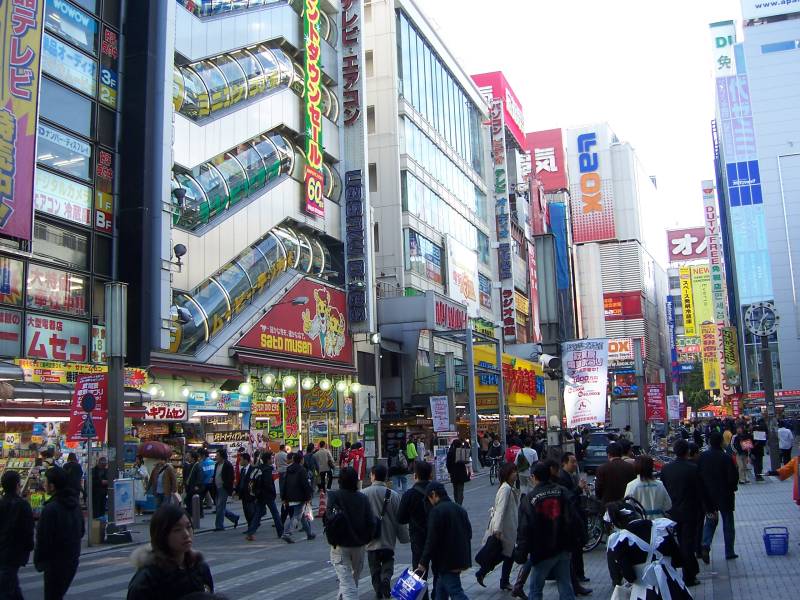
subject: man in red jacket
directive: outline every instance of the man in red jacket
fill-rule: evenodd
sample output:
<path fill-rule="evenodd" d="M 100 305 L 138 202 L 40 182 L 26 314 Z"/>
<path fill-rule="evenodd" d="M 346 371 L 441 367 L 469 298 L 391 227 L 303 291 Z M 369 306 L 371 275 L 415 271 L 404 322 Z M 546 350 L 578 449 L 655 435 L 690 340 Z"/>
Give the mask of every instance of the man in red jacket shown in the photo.
<path fill-rule="evenodd" d="M 365 461 L 365 452 L 361 443 L 357 442 L 352 446 L 348 457 L 350 464 L 356 472 L 358 477 L 358 490 L 362 489 L 364 479 L 366 474 Z"/>

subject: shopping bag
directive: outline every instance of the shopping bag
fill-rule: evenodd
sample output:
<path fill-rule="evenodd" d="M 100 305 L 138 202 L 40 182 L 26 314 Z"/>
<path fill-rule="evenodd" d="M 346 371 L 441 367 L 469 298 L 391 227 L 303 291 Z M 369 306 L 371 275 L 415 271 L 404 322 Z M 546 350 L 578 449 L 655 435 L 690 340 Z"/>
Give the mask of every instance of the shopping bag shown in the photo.
<path fill-rule="evenodd" d="M 422 597 L 426 590 L 427 586 L 427 582 L 410 569 L 406 569 L 396 582 L 391 591 L 391 598 L 398 600 L 417 600 Z"/>

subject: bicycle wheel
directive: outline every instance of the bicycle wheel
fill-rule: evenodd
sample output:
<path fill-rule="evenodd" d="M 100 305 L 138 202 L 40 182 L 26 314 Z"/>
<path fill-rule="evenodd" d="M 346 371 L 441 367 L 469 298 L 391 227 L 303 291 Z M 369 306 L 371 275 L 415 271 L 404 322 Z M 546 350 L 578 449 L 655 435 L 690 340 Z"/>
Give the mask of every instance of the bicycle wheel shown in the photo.
<path fill-rule="evenodd" d="M 490 485 L 493 486 L 497 478 L 496 465 L 493 464 L 490 468 L 489 473 L 489 477 Z"/>
<path fill-rule="evenodd" d="M 587 540 L 583 547 L 583 552 L 589 552 L 595 549 L 601 542 L 605 529 L 602 515 L 592 515 L 587 518 Z"/>

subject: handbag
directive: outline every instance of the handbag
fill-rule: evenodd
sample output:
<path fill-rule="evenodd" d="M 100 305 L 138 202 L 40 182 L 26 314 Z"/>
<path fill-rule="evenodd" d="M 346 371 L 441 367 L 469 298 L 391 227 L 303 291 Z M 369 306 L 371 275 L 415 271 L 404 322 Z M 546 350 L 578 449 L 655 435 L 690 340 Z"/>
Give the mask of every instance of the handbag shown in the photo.
<path fill-rule="evenodd" d="M 491 535 L 475 556 L 476 563 L 481 566 L 484 570 L 491 571 L 502 561 L 502 541 L 494 535 Z"/>
<path fill-rule="evenodd" d="M 406 569 L 403 573 L 397 580 L 391 591 L 391 598 L 398 600 L 419 600 L 423 595 L 427 588 L 427 584 L 425 580 L 410 569 Z"/>

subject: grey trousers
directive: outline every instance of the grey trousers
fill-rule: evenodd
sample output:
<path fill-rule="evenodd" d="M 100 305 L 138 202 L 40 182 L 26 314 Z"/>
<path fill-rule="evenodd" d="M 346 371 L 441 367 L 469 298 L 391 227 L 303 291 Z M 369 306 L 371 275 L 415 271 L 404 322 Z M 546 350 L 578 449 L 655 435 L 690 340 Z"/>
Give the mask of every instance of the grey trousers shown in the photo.
<path fill-rule="evenodd" d="M 330 554 L 331 562 L 336 573 L 339 584 L 339 598 L 342 600 L 358 600 L 359 596 L 358 591 L 358 582 L 360 579 L 363 566 L 365 550 L 365 546 L 353 547 L 331 547 Z"/>

